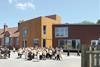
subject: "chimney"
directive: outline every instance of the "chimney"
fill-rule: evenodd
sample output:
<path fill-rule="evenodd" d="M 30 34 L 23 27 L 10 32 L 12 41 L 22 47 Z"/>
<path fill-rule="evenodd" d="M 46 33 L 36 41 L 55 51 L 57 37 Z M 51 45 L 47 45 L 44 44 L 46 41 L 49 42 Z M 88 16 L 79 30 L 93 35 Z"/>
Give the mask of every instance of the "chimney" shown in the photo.
<path fill-rule="evenodd" d="M 25 22 L 23 21 L 25 20 L 19 20 L 18 25 L 18 31 L 19 31 L 21 23 Z"/>
<path fill-rule="evenodd" d="M 55 14 L 56 15 L 50 15 L 45 17 L 47 17 L 57 21 L 59 24 L 61 21 L 61 17 Z"/>
<path fill-rule="evenodd" d="M 4 32 L 6 32 L 8 27 L 5 23 L 4 26 Z"/>

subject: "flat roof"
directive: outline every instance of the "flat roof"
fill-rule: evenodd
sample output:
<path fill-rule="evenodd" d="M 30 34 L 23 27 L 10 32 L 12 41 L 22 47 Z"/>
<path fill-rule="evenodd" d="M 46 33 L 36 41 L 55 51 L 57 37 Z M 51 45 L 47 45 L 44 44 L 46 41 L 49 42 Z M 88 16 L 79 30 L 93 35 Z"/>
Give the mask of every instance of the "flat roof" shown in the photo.
<path fill-rule="evenodd" d="M 65 26 L 68 25 L 66 26 L 71 25 L 78 25 L 81 26 L 79 25 L 85 26 L 83 25 L 88 26 L 96 26 L 94 25 L 100 26 L 100 24 L 54 24 L 54 26 L 58 25 L 59 26 L 63 26 L 61 25 Z"/>

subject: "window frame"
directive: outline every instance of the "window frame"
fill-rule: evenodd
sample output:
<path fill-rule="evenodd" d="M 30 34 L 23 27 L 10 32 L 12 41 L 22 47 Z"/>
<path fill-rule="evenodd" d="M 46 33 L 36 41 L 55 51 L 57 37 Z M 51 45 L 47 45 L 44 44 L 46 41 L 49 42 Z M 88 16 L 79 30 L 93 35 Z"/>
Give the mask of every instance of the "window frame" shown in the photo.
<path fill-rule="evenodd" d="M 5 38 L 5 45 L 9 45 L 10 43 L 10 38 L 11 37 L 7 36 Z"/>
<path fill-rule="evenodd" d="M 68 27 L 55 27 L 55 37 L 68 37 Z"/>
<path fill-rule="evenodd" d="M 38 46 L 39 44 L 39 39 L 33 39 L 33 44 L 34 46 Z"/>
<path fill-rule="evenodd" d="M 22 38 L 26 38 L 28 34 L 28 28 L 23 28 L 22 31 Z"/>
<path fill-rule="evenodd" d="M 79 39 L 59 39 L 58 42 L 58 47 L 62 45 L 60 45 L 60 40 L 63 40 L 64 43 L 65 44 L 61 46 L 65 49 L 71 50 L 75 50 L 80 49 L 81 44 L 81 40 Z M 76 44 L 75 43 L 75 48 L 72 47 L 72 40 L 75 40 Z M 79 46 L 78 47 L 78 45 L 79 45 Z M 65 46 L 66 46 L 66 47 L 65 48 Z M 69 47 L 71 48 L 68 48 Z"/>
<path fill-rule="evenodd" d="M 43 35 L 46 35 L 46 25 L 43 25 Z"/>

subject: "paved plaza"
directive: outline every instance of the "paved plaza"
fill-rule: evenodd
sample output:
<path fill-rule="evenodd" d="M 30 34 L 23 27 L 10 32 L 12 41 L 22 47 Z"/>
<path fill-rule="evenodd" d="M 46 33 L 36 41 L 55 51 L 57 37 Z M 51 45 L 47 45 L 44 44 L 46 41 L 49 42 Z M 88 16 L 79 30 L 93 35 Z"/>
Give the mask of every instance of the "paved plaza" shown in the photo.
<path fill-rule="evenodd" d="M 16 59 L 17 55 L 17 53 L 15 53 L 11 52 L 11 58 L 7 59 L 0 59 L 0 67 L 81 67 L 81 56 L 76 56 L 75 54 L 71 54 L 71 56 L 69 56 L 63 55 L 63 59 L 61 61 L 55 60 L 48 60 L 50 59 L 45 60 L 35 61 L 36 60 L 29 61 L 25 60 L 24 57 L 24 55 L 22 59 Z"/>

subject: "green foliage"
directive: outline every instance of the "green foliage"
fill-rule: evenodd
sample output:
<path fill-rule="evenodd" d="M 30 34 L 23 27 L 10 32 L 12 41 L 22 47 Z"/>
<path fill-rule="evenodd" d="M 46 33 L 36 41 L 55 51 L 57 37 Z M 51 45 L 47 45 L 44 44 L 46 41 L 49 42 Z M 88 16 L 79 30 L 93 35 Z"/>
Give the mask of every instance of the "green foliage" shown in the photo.
<path fill-rule="evenodd" d="M 97 24 L 100 24 L 100 18 L 97 22 Z"/>
<path fill-rule="evenodd" d="M 79 24 L 95 24 L 95 23 L 90 21 L 84 20 L 86 21 L 83 21 Z"/>

